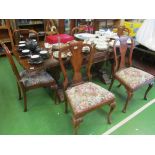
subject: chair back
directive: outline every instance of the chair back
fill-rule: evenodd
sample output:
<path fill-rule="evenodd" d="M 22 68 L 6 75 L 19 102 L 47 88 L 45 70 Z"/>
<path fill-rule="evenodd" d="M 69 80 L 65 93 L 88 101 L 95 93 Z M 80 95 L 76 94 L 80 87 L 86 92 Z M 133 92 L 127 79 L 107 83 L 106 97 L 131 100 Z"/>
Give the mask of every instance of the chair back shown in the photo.
<path fill-rule="evenodd" d="M 24 41 L 22 40 L 26 41 L 24 40 L 29 39 L 29 38 L 32 33 L 33 37 L 34 38 L 37 40 L 38 43 L 39 41 L 38 33 L 34 30 L 26 29 L 15 29 L 13 32 L 13 38 L 16 46 L 17 44 L 18 46 L 19 41 Z"/>
<path fill-rule="evenodd" d="M 119 28 L 118 26 L 117 33 L 117 34 L 119 37 L 125 35 L 129 36 L 130 32 L 130 30 L 124 26 L 120 26 Z"/>
<path fill-rule="evenodd" d="M 119 70 L 126 67 L 127 65 L 128 67 L 132 65 L 132 55 L 134 46 L 134 42 L 133 38 L 126 36 L 121 36 L 119 39 L 115 40 L 113 49 L 114 53 L 114 63 L 115 61 L 114 73 Z M 129 45 L 128 42 L 131 41 L 131 42 Z M 119 44 L 121 45 L 118 45 Z"/>
<path fill-rule="evenodd" d="M 45 20 L 45 31 L 47 36 L 48 34 L 51 35 L 59 34 L 59 31 L 58 33 L 56 22 L 55 24 L 54 20 L 50 19 L 52 20 L 49 19 Z"/>
<path fill-rule="evenodd" d="M 86 44 L 82 44 L 84 43 L 80 41 L 78 42 L 74 42 L 67 44 L 69 45 L 61 48 L 60 49 L 59 56 L 59 60 L 62 72 L 64 77 L 64 81 L 63 83 L 64 89 L 68 89 L 67 88 L 69 84 L 69 81 L 67 72 L 65 66 L 67 66 L 63 63 L 65 63 L 65 59 L 64 61 L 61 56 L 63 52 L 64 53 L 68 53 L 69 50 L 70 52 L 70 57 L 68 58 L 70 62 L 72 70 L 73 70 L 73 76 L 71 81 L 72 87 L 73 85 L 77 85 L 84 82 L 83 81 L 81 70 L 82 66 L 85 65 L 86 67 L 86 73 L 89 80 L 91 79 L 91 75 L 90 70 L 92 65 L 94 54 L 94 47 L 91 47 L 93 46 Z M 88 46 L 90 48 L 90 52 L 86 54 L 82 51 L 82 48 L 86 46 Z"/>
<path fill-rule="evenodd" d="M 3 48 L 7 57 L 8 57 L 10 64 L 15 75 L 18 81 L 22 79 L 21 78 L 18 71 L 14 61 L 12 57 L 11 53 L 7 46 L 3 43 L 1 43 L 1 45 Z"/>
<path fill-rule="evenodd" d="M 78 33 L 82 33 L 86 32 L 87 28 L 87 25 L 79 25 L 81 26 L 75 27 L 73 28 L 71 32 L 72 37 L 73 35 Z"/>

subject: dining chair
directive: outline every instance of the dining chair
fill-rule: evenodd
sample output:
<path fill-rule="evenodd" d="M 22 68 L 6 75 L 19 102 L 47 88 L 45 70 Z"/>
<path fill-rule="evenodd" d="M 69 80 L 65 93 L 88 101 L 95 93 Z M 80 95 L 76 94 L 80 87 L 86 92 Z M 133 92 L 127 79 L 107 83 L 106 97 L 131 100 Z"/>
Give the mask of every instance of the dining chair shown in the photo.
<path fill-rule="evenodd" d="M 25 41 L 27 39 L 31 38 L 36 39 L 39 44 L 39 38 L 38 34 L 35 30 L 27 29 L 15 29 L 13 32 L 13 37 L 15 45 L 18 45 L 19 41 Z"/>
<path fill-rule="evenodd" d="M 102 107 L 104 105 L 109 105 L 110 109 L 108 113 L 108 123 L 111 123 L 111 115 L 115 107 L 115 97 L 112 93 L 100 86 L 92 82 L 90 82 L 92 76 L 90 72 L 93 60 L 95 48 L 90 45 L 86 44 L 83 44 L 83 42 L 79 41 L 75 42 L 72 42 L 67 46 L 60 48 L 59 56 L 59 60 L 61 68 L 64 78 L 63 85 L 65 97 L 65 110 L 66 114 L 68 111 L 68 104 L 70 105 L 72 112 L 72 118 L 74 130 L 74 134 L 77 134 L 77 130 L 80 124 L 83 120 L 84 115 L 92 111 Z M 68 61 L 69 61 L 73 72 L 73 76 L 69 75 L 66 68 L 65 61 L 61 56 L 63 54 L 67 53 L 68 51 L 72 52 L 69 55 Z M 90 52 L 85 53 L 81 50 L 84 46 L 88 46 L 90 48 Z M 86 66 L 86 77 L 83 76 L 82 71 L 83 66 Z M 87 79 L 86 81 L 84 80 Z"/>
<path fill-rule="evenodd" d="M 81 26 L 74 27 L 71 31 L 71 35 L 74 36 L 74 34 L 87 32 L 87 25 L 79 25 Z"/>
<path fill-rule="evenodd" d="M 55 24 L 54 20 L 50 19 L 46 19 L 48 20 L 45 20 L 45 32 L 46 36 L 51 35 L 59 34 L 58 30 L 57 29 L 56 22 Z"/>
<path fill-rule="evenodd" d="M 42 87 L 49 87 L 54 90 L 55 90 L 55 104 L 57 100 L 56 96 L 57 94 L 57 85 L 55 81 L 52 76 L 45 71 L 43 70 L 36 71 L 32 71 L 24 70 L 19 73 L 14 61 L 10 52 L 7 46 L 3 43 L 1 43 L 1 44 L 4 49 L 5 53 L 8 58 L 13 71 L 16 77 L 18 89 L 19 96 L 19 100 L 23 98 L 22 97 L 21 93 L 23 94 L 24 100 L 24 112 L 28 111 L 27 110 L 27 101 L 26 92 L 30 90 Z"/>
<path fill-rule="evenodd" d="M 125 114 L 129 101 L 131 99 L 133 95 L 133 92 L 145 85 L 149 85 L 144 95 L 144 99 L 147 99 L 147 95 L 149 91 L 152 87 L 154 82 L 154 76 L 144 71 L 134 67 L 132 67 L 132 57 L 134 45 L 134 41 L 133 38 L 126 36 L 121 36 L 119 39 L 115 40 L 113 49 L 114 55 L 114 71 L 112 80 L 110 85 L 109 90 L 111 90 L 113 84 L 115 79 L 117 79 L 120 83 L 119 87 L 120 86 L 123 85 L 125 88 L 127 92 L 127 98 L 124 106 L 122 112 L 124 112 Z M 131 44 L 128 44 L 128 43 L 131 39 Z"/>

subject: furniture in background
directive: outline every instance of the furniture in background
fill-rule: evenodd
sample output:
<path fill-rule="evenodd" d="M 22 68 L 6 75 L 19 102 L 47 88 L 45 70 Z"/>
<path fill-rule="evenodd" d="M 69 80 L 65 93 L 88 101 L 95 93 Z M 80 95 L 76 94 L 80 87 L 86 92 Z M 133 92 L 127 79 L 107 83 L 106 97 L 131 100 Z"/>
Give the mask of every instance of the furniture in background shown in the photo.
<path fill-rule="evenodd" d="M 107 90 L 98 85 L 94 83 L 90 82 L 91 78 L 91 74 L 90 72 L 93 61 L 94 55 L 94 48 L 92 48 L 92 46 L 87 44 L 83 44 L 83 42 L 72 42 L 68 46 L 60 48 L 59 56 L 59 60 L 62 72 L 64 77 L 63 86 L 66 99 L 65 100 L 65 111 L 67 114 L 68 104 L 69 104 L 72 110 L 73 117 L 72 115 L 72 117 L 74 129 L 74 133 L 77 134 L 77 130 L 80 124 L 83 120 L 83 116 L 90 112 L 99 108 L 104 105 L 108 105 L 110 106 L 110 110 L 108 114 L 108 123 L 111 123 L 111 114 L 113 111 L 115 107 L 115 98 L 113 94 Z M 62 58 L 61 55 L 69 51 L 70 51 L 70 61 L 73 71 L 73 77 L 72 81 L 69 81 L 68 75 Z M 82 73 L 81 72 L 82 67 L 85 63 L 86 68 L 87 80 L 88 78 L 89 82 L 84 81 L 82 77 L 83 77 Z M 82 48 L 86 46 L 90 47 L 90 52 L 86 53 L 82 52 Z M 89 56 L 85 58 L 85 54 Z"/>
<path fill-rule="evenodd" d="M 48 36 L 50 36 L 59 34 L 58 29 L 58 27 L 56 23 L 53 19 L 46 19 L 45 22 L 45 35 L 44 42 L 46 42 L 47 35 Z"/>
<path fill-rule="evenodd" d="M 95 31 L 98 31 L 99 29 L 116 28 L 120 26 L 120 21 L 122 20 L 118 19 L 94 19 L 94 27 Z"/>
<path fill-rule="evenodd" d="M 27 101 L 26 92 L 30 90 L 42 87 L 50 87 L 50 88 L 55 90 L 55 104 L 56 102 L 56 93 L 57 85 L 53 77 L 43 70 L 36 71 L 32 71 L 24 70 L 23 71 L 19 73 L 13 59 L 11 54 L 9 50 L 5 44 L 3 43 L 1 43 L 2 47 L 3 47 L 8 58 L 13 71 L 16 77 L 18 89 L 19 95 L 19 99 L 21 99 L 22 98 L 21 93 L 21 91 L 24 97 L 24 112 L 28 111 L 27 110 Z"/>
<path fill-rule="evenodd" d="M 117 31 L 117 34 L 120 38 L 120 36 L 125 35 L 129 36 L 130 34 L 130 30 L 124 26 L 119 26 L 116 31 Z"/>
<path fill-rule="evenodd" d="M 18 46 L 15 46 L 14 51 L 14 55 L 19 64 L 25 69 L 30 71 L 35 70 L 40 70 L 45 69 L 43 70 L 48 70 L 48 71 L 56 81 L 56 82 L 59 86 L 60 83 L 60 89 L 62 90 L 60 79 L 60 77 L 61 71 L 59 62 L 58 57 L 58 55 L 56 58 L 55 52 L 58 52 L 53 49 L 47 49 L 49 54 L 49 58 L 44 60 L 42 63 L 38 64 L 33 64 L 29 63 L 29 57 L 23 57 L 22 53 L 18 51 Z M 105 75 L 103 78 L 103 74 L 100 71 L 102 68 L 104 62 L 107 61 L 111 61 L 113 58 L 113 52 L 112 48 L 111 48 L 104 51 L 100 51 L 96 50 L 93 61 L 92 72 L 93 77 L 97 77 L 102 79 L 104 83 L 108 83 L 105 80 Z M 63 93 L 58 93 L 60 94 L 59 97 L 60 101 L 64 101 L 64 97 Z M 67 64 L 69 63 L 68 56 L 64 58 L 65 63 Z M 84 59 L 86 59 L 87 61 L 89 55 L 84 55 Z M 60 92 L 62 92 L 61 90 Z"/>
<path fill-rule="evenodd" d="M 8 47 L 11 52 L 12 50 L 14 45 L 13 42 L 12 35 L 10 29 L 10 25 L 9 20 L 3 20 L 1 19 L 0 34 L 0 42 L 1 42 L 5 43 Z M 0 46 L 0 55 L 5 55 L 4 48 L 3 50 L 2 46 Z"/>
<path fill-rule="evenodd" d="M 33 38 L 34 40 L 35 38 L 37 42 L 39 42 L 39 38 L 38 34 L 35 30 L 27 29 L 15 29 L 13 32 L 13 34 L 14 44 L 17 45 L 19 44 L 19 41 L 26 41 L 26 39 L 30 39 L 31 38 L 32 39 Z"/>
<path fill-rule="evenodd" d="M 44 41 L 45 31 L 44 33 L 45 29 L 45 23 L 43 19 L 17 19 L 15 20 L 16 26 L 15 30 L 16 29 L 31 29 L 35 30 L 38 34 L 39 38 L 40 41 Z"/>
<path fill-rule="evenodd" d="M 58 33 L 56 22 L 55 24 L 54 20 L 50 19 L 46 19 L 48 20 L 45 20 L 45 34 L 46 36 L 51 35 L 59 34 L 59 31 Z"/>
<path fill-rule="evenodd" d="M 71 32 L 74 27 L 78 27 L 82 25 L 87 25 L 88 26 L 93 25 L 94 28 L 95 22 L 94 24 L 94 20 L 90 20 L 80 19 L 59 19 L 58 22 L 58 30 L 60 34 L 65 34 L 63 33 L 67 34 L 71 34 Z M 91 23 L 93 24 L 90 24 Z"/>
<path fill-rule="evenodd" d="M 60 34 L 65 34 L 63 33 L 67 34 L 71 34 L 71 30 L 75 27 L 78 26 L 77 23 L 77 19 L 59 19 L 58 22 L 58 30 Z"/>
<path fill-rule="evenodd" d="M 71 35 L 74 36 L 74 34 L 86 32 L 86 27 L 88 26 L 84 25 L 79 25 L 81 26 L 74 27 L 71 31 Z"/>
<path fill-rule="evenodd" d="M 149 91 L 152 87 L 154 82 L 154 76 L 146 72 L 136 68 L 132 67 L 132 56 L 134 45 L 134 43 L 133 38 L 131 38 L 127 36 L 123 36 L 121 37 L 115 41 L 114 46 L 114 60 L 115 64 L 114 69 L 114 73 L 109 89 L 110 91 L 115 79 L 117 79 L 120 83 L 119 87 L 122 84 L 124 86 L 127 92 L 127 97 L 126 102 L 122 111 L 122 112 L 126 112 L 127 107 L 130 99 L 132 98 L 133 94 L 134 91 L 142 87 L 143 86 L 148 84 L 149 85 L 148 88 L 145 93 L 144 98 L 145 100 Z M 127 43 L 128 40 L 131 40 L 131 44 L 129 46 Z M 127 57 L 128 59 L 125 58 Z M 116 49 L 117 47 L 117 51 Z"/>

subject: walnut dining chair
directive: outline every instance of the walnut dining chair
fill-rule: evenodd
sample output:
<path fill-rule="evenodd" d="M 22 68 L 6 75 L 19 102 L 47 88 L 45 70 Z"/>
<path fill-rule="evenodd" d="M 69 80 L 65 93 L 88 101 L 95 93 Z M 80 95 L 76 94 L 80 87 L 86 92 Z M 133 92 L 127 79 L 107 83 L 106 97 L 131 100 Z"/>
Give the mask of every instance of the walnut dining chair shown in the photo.
<path fill-rule="evenodd" d="M 87 29 L 87 25 L 79 25 L 81 26 L 74 27 L 71 31 L 71 35 L 74 36 L 74 34 L 87 32 L 86 29 Z"/>
<path fill-rule="evenodd" d="M 1 44 L 4 49 L 5 53 L 9 60 L 9 62 L 15 75 L 17 82 L 19 96 L 19 100 L 22 99 L 22 95 L 23 93 L 24 101 L 24 112 L 28 111 L 27 110 L 27 99 L 26 92 L 30 90 L 42 87 L 48 87 L 54 90 L 55 92 L 55 104 L 57 99 L 56 97 L 57 93 L 56 94 L 57 89 L 57 85 L 55 81 L 52 76 L 45 71 L 43 70 L 36 71 L 32 71 L 24 70 L 19 73 L 14 61 L 10 52 L 7 46 L 3 43 L 1 43 Z"/>
<path fill-rule="evenodd" d="M 27 39 L 31 38 L 36 39 L 36 40 L 39 44 L 39 38 L 38 34 L 35 30 L 29 29 L 15 29 L 13 32 L 13 36 L 14 44 L 17 45 L 18 45 L 19 41 L 25 41 Z"/>
<path fill-rule="evenodd" d="M 59 56 L 59 60 L 61 68 L 64 78 L 63 85 L 65 97 L 65 112 L 67 113 L 68 109 L 68 105 L 70 105 L 72 112 L 72 118 L 74 130 L 74 134 L 77 134 L 77 130 L 80 124 L 83 120 L 84 115 L 92 111 L 100 108 L 104 105 L 109 105 L 110 109 L 108 113 L 108 123 L 111 123 L 111 115 L 115 107 L 115 97 L 112 93 L 100 86 L 92 82 L 90 82 L 92 75 L 91 77 L 91 72 L 90 72 L 93 60 L 95 48 L 90 45 L 86 44 L 83 44 L 83 42 L 79 41 L 75 42 L 72 42 L 67 46 L 60 48 Z M 73 73 L 73 77 L 69 76 L 67 71 L 65 67 L 66 66 L 64 61 L 61 56 L 63 52 L 64 55 L 67 51 L 71 51 L 69 60 L 72 68 Z M 85 81 L 81 70 L 85 63 L 86 67 L 87 81 Z M 91 52 L 85 53 L 82 50 L 84 46 L 89 46 Z M 71 81 L 68 79 L 72 79 Z"/>
<path fill-rule="evenodd" d="M 114 55 L 114 71 L 112 80 L 110 85 L 109 90 L 111 90 L 113 84 L 115 79 L 117 79 L 120 83 L 119 87 L 120 86 L 123 85 L 125 88 L 127 92 L 127 97 L 126 102 L 123 108 L 122 112 L 124 112 L 125 114 L 129 101 L 131 99 L 133 95 L 133 92 L 145 85 L 149 85 L 145 93 L 144 98 L 145 99 L 147 99 L 147 97 L 146 97 L 149 91 L 152 87 L 154 82 L 154 76 L 144 71 L 134 67 L 132 67 L 132 57 L 134 45 L 134 41 L 133 38 L 126 36 L 121 36 L 119 39 L 115 40 L 113 49 Z M 131 42 L 131 44 L 129 44 L 127 43 Z"/>

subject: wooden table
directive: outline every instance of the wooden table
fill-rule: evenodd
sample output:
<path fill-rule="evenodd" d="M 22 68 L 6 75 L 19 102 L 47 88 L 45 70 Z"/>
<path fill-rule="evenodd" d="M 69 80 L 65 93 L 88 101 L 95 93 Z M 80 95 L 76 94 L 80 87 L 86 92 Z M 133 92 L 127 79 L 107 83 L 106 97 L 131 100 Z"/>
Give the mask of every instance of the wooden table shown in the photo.
<path fill-rule="evenodd" d="M 24 69 L 29 70 L 39 70 L 48 68 L 52 68 L 51 69 L 55 67 L 59 66 L 59 61 L 58 59 L 53 57 L 52 53 L 51 52 L 49 58 L 44 60 L 43 63 L 39 64 L 30 64 L 28 60 L 30 59 L 27 57 L 22 57 L 21 53 L 19 52 L 18 52 L 17 48 L 14 48 L 14 49 L 13 53 L 17 60 Z M 112 49 L 110 49 L 106 51 L 100 51 L 98 50 L 95 52 L 93 64 L 94 64 L 108 60 L 113 58 L 113 56 Z"/>
<path fill-rule="evenodd" d="M 13 53 L 17 60 L 23 68 L 30 71 L 46 69 L 50 72 L 52 76 L 60 86 L 61 88 L 61 83 L 59 83 L 61 69 L 60 68 L 59 61 L 58 59 L 53 57 L 52 53 L 51 51 L 50 56 L 47 60 L 46 58 L 43 63 L 35 65 L 34 64 L 30 64 L 28 60 L 30 59 L 27 57 L 22 58 L 21 56 L 22 56 L 20 52 L 16 49 L 18 48 L 14 48 L 14 49 Z M 94 70 L 95 75 L 97 75 L 99 77 L 106 83 L 106 80 L 104 78 L 104 72 L 103 74 L 100 72 L 99 71 L 101 68 L 104 62 L 108 60 L 113 58 L 113 54 L 112 49 L 110 49 L 106 51 L 96 51 L 94 57 L 93 64 L 95 69 Z M 64 95 L 60 94 L 60 100 L 63 101 L 63 96 Z M 65 59 L 66 63 L 69 62 L 69 59 Z"/>
<path fill-rule="evenodd" d="M 39 64 L 30 64 L 28 60 L 29 60 L 29 57 L 22 57 L 22 54 L 19 52 L 17 47 L 14 47 L 13 53 L 17 60 L 24 69 L 29 70 L 36 70 L 45 69 L 49 67 L 53 67 L 52 68 L 59 65 L 59 63 L 57 59 L 53 58 L 54 57 L 50 54 L 49 58 L 44 60 L 43 63 Z"/>

